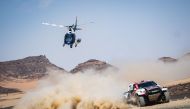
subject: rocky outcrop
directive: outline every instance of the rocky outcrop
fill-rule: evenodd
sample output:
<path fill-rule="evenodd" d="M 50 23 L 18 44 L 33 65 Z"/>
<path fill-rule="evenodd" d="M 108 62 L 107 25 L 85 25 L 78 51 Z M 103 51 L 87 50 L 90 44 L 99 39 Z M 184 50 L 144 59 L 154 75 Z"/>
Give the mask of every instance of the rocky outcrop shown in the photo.
<path fill-rule="evenodd" d="M 190 83 L 182 83 L 184 84 L 179 84 L 171 86 L 168 87 L 170 93 L 171 99 L 177 99 L 190 98 Z"/>
<path fill-rule="evenodd" d="M 11 81 L 17 79 L 24 79 L 28 80 L 39 79 L 47 75 L 47 70 L 60 70 L 64 72 L 66 72 L 65 70 L 51 63 L 44 55 L 39 55 L 41 56 L 33 56 L 27 57 L 23 59 L 16 60 L 3 62 L 0 62 L 0 81 Z M 83 72 L 86 70 L 93 69 L 97 71 L 102 71 L 108 68 L 112 68 L 112 69 L 116 70 L 117 68 L 105 62 L 93 59 L 92 59 L 77 65 L 74 69 L 69 72 L 72 73 Z"/>
<path fill-rule="evenodd" d="M 65 70 L 59 67 L 58 67 L 50 62 L 44 55 L 39 55 L 41 56 L 35 56 L 25 57 L 27 58 L 17 60 L 4 62 L 0 62 L 0 81 L 10 80 L 19 79 L 39 79 L 47 75 L 47 70 L 48 68 L 52 68 L 60 70 L 65 71 Z"/>
<path fill-rule="evenodd" d="M 117 68 L 105 62 L 93 59 L 92 59 L 90 60 L 89 60 L 83 63 L 79 64 L 73 69 L 70 71 L 71 73 L 84 72 L 86 70 L 92 69 L 98 71 L 102 71 L 108 68 L 114 68 L 112 69 L 117 70 Z"/>
<path fill-rule="evenodd" d="M 164 62 L 165 63 L 170 63 L 177 62 L 177 59 L 170 57 L 162 57 L 157 60 Z"/>

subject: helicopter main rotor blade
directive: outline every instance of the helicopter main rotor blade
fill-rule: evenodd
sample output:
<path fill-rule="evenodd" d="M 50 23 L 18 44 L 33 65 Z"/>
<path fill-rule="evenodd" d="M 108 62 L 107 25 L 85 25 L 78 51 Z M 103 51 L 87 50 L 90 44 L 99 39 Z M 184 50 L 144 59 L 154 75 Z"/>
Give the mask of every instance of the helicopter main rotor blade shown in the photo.
<path fill-rule="evenodd" d="M 76 26 L 79 26 L 87 25 L 93 23 L 95 23 L 91 21 L 91 22 L 80 24 Z"/>
<path fill-rule="evenodd" d="M 56 27 L 63 28 L 65 26 L 61 25 L 53 24 L 45 22 L 42 22 L 43 25 L 51 26 Z"/>

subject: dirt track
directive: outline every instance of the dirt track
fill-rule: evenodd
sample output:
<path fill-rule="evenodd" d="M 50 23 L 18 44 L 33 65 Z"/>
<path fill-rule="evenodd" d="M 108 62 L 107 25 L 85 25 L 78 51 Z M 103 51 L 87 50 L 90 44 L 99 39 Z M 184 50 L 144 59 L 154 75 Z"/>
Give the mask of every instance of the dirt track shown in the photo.
<path fill-rule="evenodd" d="M 140 108 L 133 105 L 129 105 L 128 109 L 190 109 L 190 82 L 186 82 L 188 83 L 182 83 L 169 86 L 168 87 L 170 91 L 171 95 L 171 101 L 169 103 L 159 104 L 150 105 L 145 107 L 142 107 Z M 0 94 L 0 109 L 13 109 L 13 105 L 14 107 L 22 97 L 24 94 L 25 93 L 21 93 L 15 92 L 17 93 L 11 93 L 7 95 L 8 94 Z"/>
<path fill-rule="evenodd" d="M 190 99 L 184 99 L 180 100 L 170 101 L 169 103 L 159 104 L 152 105 L 144 107 L 138 107 L 131 105 L 130 104 L 129 109 L 190 109 Z"/>
<path fill-rule="evenodd" d="M 190 109 L 190 99 L 183 99 L 179 100 L 171 100 L 169 103 L 159 104 L 150 105 L 145 107 L 140 107 L 140 108 L 133 105 L 129 105 L 129 108 L 127 109 Z M 24 95 L 20 93 L 12 93 L 14 94 L 9 94 L 8 96 L 5 94 L 1 94 L 0 97 L 0 109 L 13 109 L 12 105 L 13 106 L 16 105 L 21 97 Z"/>

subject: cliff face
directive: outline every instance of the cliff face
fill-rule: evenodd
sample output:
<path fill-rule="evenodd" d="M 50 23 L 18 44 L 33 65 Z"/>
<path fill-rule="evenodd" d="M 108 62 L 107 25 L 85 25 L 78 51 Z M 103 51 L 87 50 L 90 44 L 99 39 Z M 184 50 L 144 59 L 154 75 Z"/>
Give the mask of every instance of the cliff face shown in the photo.
<path fill-rule="evenodd" d="M 113 68 L 115 71 L 117 68 L 105 62 L 93 59 L 92 59 L 90 60 L 89 60 L 83 63 L 78 64 L 75 68 L 70 71 L 71 73 L 84 72 L 86 70 L 92 69 L 98 71 L 102 71 L 108 68 Z"/>
<path fill-rule="evenodd" d="M 45 56 L 41 55 L 40 56 L 36 56 L 26 57 L 27 58 L 17 60 L 4 62 L 0 62 L 0 81 L 10 80 L 19 79 L 39 79 L 47 75 L 47 70 L 48 68 L 52 68 L 61 70 L 65 71 L 65 70 L 56 66 L 49 61 Z"/>

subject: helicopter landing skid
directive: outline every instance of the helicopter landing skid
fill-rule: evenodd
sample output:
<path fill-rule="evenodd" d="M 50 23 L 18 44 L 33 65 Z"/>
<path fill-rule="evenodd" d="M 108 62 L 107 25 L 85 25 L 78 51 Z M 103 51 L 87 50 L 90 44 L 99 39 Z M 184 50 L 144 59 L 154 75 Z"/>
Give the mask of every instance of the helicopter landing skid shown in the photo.
<path fill-rule="evenodd" d="M 75 43 L 75 47 L 77 47 L 77 45 L 79 44 Z"/>

